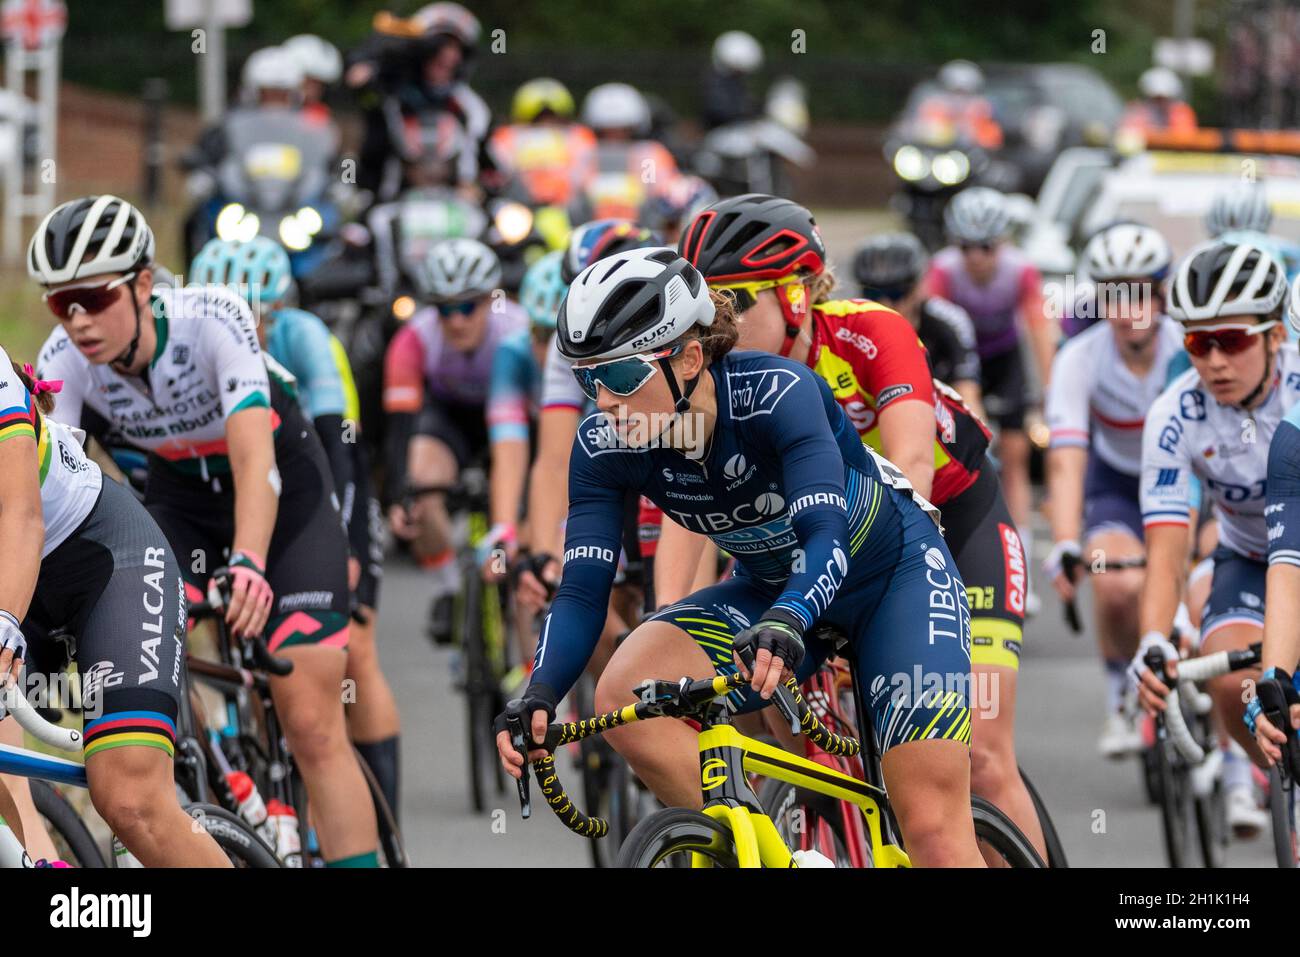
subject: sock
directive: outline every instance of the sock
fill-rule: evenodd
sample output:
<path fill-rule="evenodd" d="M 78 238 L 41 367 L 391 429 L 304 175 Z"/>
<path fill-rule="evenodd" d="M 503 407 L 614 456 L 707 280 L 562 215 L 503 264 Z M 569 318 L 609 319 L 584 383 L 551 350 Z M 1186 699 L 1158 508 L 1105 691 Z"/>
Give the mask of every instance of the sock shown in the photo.
<path fill-rule="evenodd" d="M 326 868 L 379 868 L 378 851 L 372 851 L 333 861 L 326 861 Z"/>
<path fill-rule="evenodd" d="M 1108 712 L 1114 713 L 1122 711 L 1129 684 L 1127 671 L 1129 662 L 1117 659 L 1105 659 L 1103 663 L 1107 682 L 1107 704 Z"/>
<path fill-rule="evenodd" d="M 1224 750 L 1224 757 L 1222 775 L 1225 791 L 1252 787 L 1251 764 L 1241 747 L 1234 741 L 1230 741 L 1228 746 Z"/>
<path fill-rule="evenodd" d="M 386 739 L 373 742 L 354 742 L 355 747 L 374 776 L 384 797 L 393 813 L 395 820 L 398 816 L 399 772 L 399 736 L 395 735 Z"/>

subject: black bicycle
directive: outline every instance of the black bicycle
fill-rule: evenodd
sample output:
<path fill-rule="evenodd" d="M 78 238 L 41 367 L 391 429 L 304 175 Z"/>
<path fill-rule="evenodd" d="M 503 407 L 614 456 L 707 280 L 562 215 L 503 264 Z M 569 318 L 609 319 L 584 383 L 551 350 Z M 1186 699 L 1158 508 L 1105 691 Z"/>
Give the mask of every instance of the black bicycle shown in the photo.
<path fill-rule="evenodd" d="M 1274 727 L 1283 729 L 1286 736 L 1281 758 L 1269 771 L 1269 805 L 1275 856 L 1279 868 L 1290 869 L 1300 866 L 1300 827 L 1300 802 L 1297 795 L 1296 781 L 1300 776 L 1300 743 L 1289 719 L 1289 713 L 1269 709 L 1262 713 Z"/>

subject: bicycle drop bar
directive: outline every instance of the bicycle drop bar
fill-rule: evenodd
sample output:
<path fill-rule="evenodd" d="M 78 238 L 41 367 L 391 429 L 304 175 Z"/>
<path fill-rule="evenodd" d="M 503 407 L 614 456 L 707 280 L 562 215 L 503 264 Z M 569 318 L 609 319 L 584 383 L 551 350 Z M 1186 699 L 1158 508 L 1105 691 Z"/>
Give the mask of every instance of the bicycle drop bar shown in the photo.
<path fill-rule="evenodd" d="M 772 700 L 778 711 L 790 726 L 791 734 L 800 734 L 800 718 L 789 689 L 783 684 L 779 683 L 774 691 Z M 755 653 L 752 645 L 745 647 L 739 654 L 742 662 L 752 676 L 755 666 Z"/>
<path fill-rule="evenodd" d="M 188 616 L 196 621 L 222 619 L 229 597 L 229 577 L 227 568 L 219 568 L 212 575 L 213 586 L 209 590 L 207 601 L 189 604 Z M 294 667 L 292 660 L 276 656 L 270 652 L 262 635 L 243 638 L 243 643 L 248 649 L 254 666 L 270 675 L 281 677 L 289 675 Z"/>
<path fill-rule="evenodd" d="M 506 713 L 507 730 L 513 747 L 517 753 L 526 758 L 529 750 L 523 722 L 523 708 L 521 699 L 515 699 L 507 704 Z M 531 805 L 527 772 L 523 770 L 517 782 L 521 809 L 521 818 L 528 819 L 531 815 Z"/>
<path fill-rule="evenodd" d="M 61 727 L 46 721 L 24 696 L 18 683 L 5 686 L 0 693 L 0 702 L 22 729 L 47 746 L 68 752 L 80 752 L 83 746 L 83 738 L 81 729 Z"/>
<path fill-rule="evenodd" d="M 1259 664 L 1262 644 L 1257 642 L 1244 649 L 1222 651 L 1178 662 L 1177 685 L 1171 690 L 1167 703 L 1165 718 L 1171 739 L 1179 753 L 1194 765 L 1204 759 L 1204 751 L 1187 726 L 1180 702 L 1180 694 L 1192 702 L 1196 714 L 1203 714 L 1209 711 L 1212 703 L 1208 696 L 1197 689 L 1196 684 Z M 1163 657 L 1157 648 L 1146 655 L 1149 666 L 1153 654 L 1160 657 L 1162 671 L 1156 673 L 1163 675 Z"/>
<path fill-rule="evenodd" d="M 1095 570 L 1077 557 L 1067 553 L 1061 557 L 1062 570 L 1076 585 L 1081 578 L 1075 579 L 1075 570 L 1088 574 L 1099 574 L 1109 570 L 1120 570 L 1146 567 L 1146 560 L 1144 556 L 1137 556 L 1106 562 L 1099 568 Z M 1076 603 L 1071 600 L 1063 603 L 1063 610 L 1067 625 L 1075 636 L 1082 635 L 1083 628 Z"/>

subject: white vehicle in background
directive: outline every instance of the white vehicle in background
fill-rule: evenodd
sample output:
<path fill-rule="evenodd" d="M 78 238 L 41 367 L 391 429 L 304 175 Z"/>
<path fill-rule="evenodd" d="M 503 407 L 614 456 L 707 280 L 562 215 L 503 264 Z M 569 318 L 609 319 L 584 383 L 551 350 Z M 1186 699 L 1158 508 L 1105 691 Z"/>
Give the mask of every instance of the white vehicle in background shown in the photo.
<path fill-rule="evenodd" d="M 1300 243 L 1300 135 L 1286 132 L 1202 129 L 1189 139 L 1148 142 L 1146 150 L 1125 158 L 1117 158 L 1113 151 L 1081 148 L 1064 151 L 1049 174 L 1039 198 L 1035 218 L 1026 231 L 1022 246 L 1048 282 L 1073 274 L 1078 251 L 1093 232 L 1112 221 L 1131 219 L 1153 227 L 1165 234 L 1176 258 L 1207 238 L 1204 217 L 1216 195 L 1246 177 L 1261 183 L 1274 214 L 1271 234 L 1289 243 Z"/>

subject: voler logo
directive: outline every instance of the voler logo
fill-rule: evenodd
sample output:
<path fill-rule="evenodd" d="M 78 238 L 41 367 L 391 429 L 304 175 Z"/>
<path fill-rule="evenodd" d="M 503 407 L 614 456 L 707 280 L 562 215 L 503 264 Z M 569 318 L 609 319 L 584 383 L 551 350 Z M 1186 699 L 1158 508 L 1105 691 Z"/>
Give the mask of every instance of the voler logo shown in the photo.
<path fill-rule="evenodd" d="M 746 470 L 747 462 L 743 454 L 737 452 L 727 460 L 723 470 L 725 478 L 732 480 L 739 478 Z"/>
<path fill-rule="evenodd" d="M 870 686 L 870 695 L 873 700 L 877 699 L 887 686 L 887 678 L 882 674 L 878 674 L 873 680 Z"/>
<path fill-rule="evenodd" d="M 1252 609 L 1260 607 L 1262 603 L 1258 595 L 1244 591 L 1240 593 L 1240 599 L 1245 606 Z"/>

